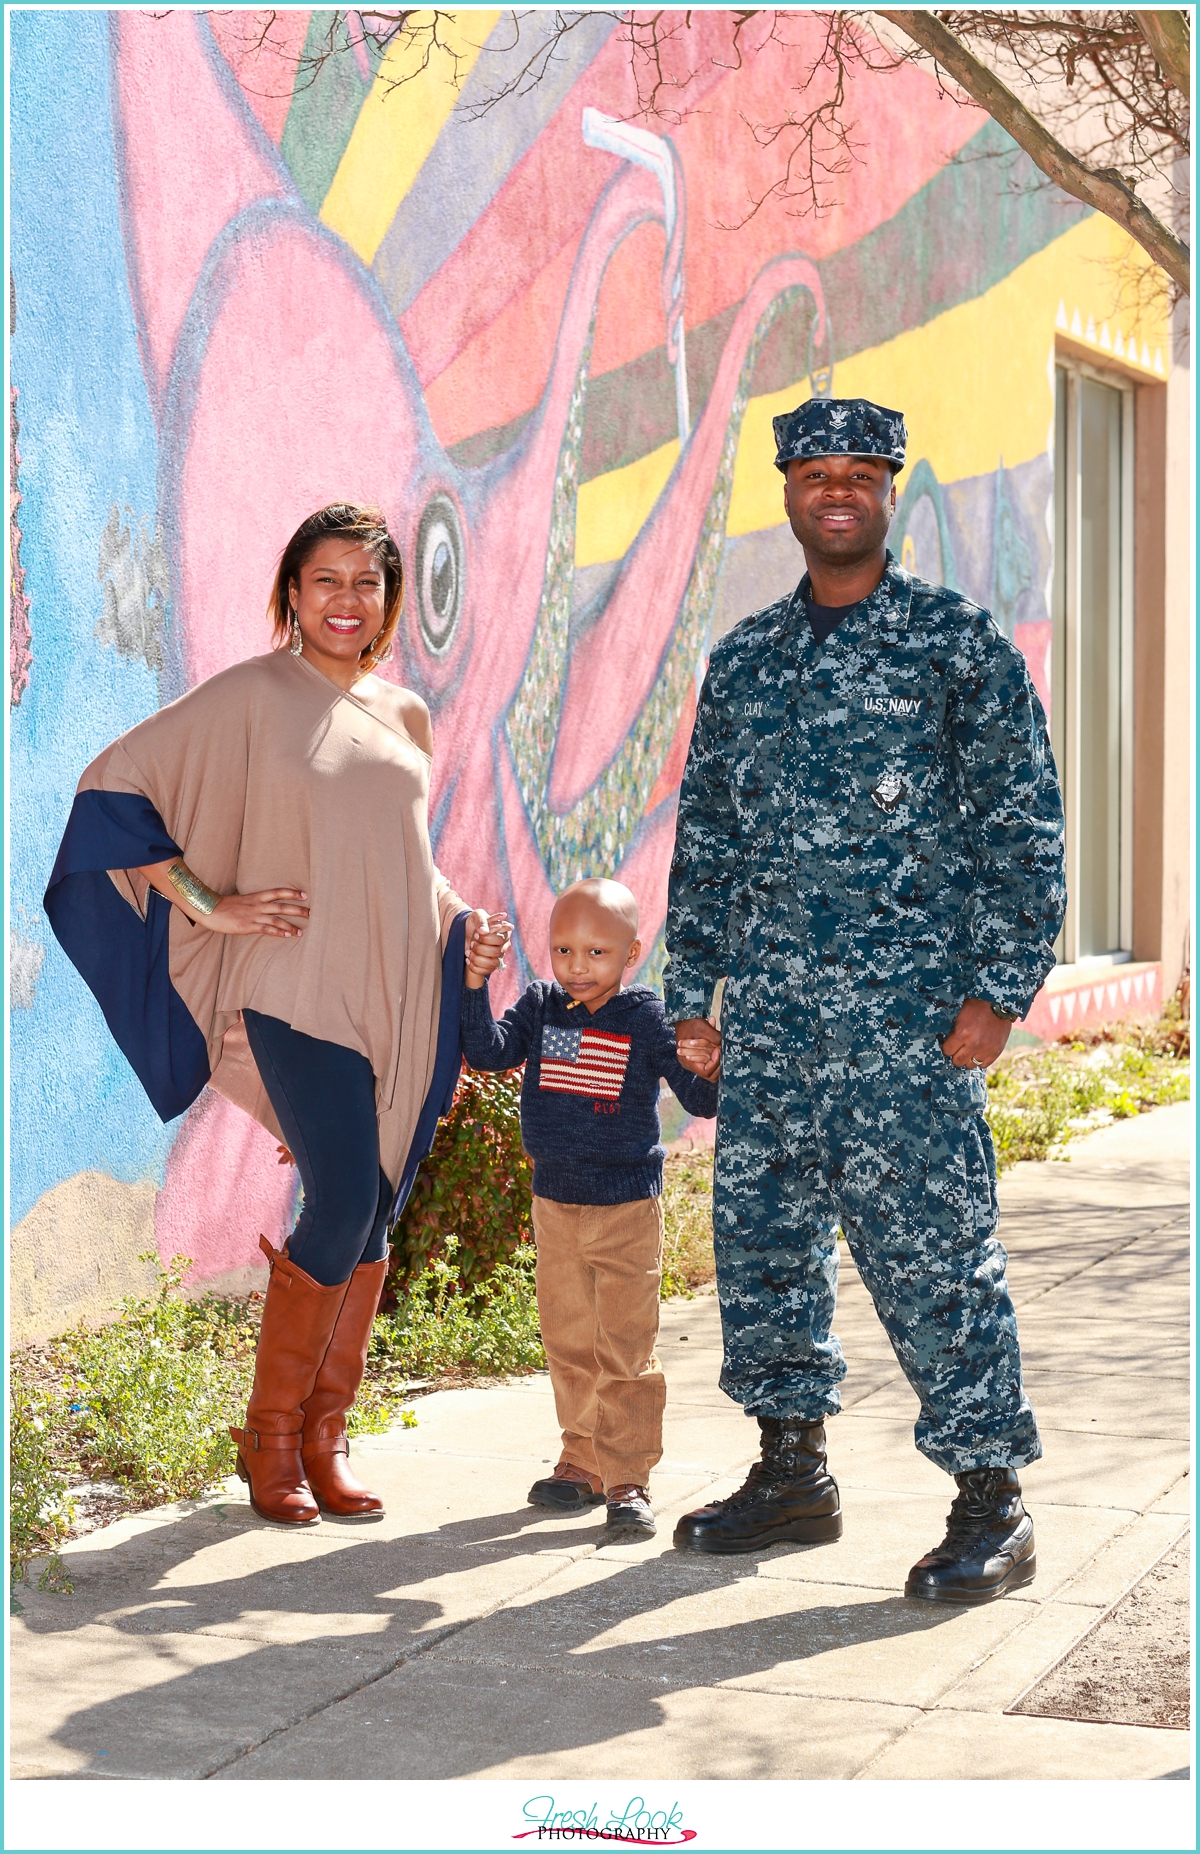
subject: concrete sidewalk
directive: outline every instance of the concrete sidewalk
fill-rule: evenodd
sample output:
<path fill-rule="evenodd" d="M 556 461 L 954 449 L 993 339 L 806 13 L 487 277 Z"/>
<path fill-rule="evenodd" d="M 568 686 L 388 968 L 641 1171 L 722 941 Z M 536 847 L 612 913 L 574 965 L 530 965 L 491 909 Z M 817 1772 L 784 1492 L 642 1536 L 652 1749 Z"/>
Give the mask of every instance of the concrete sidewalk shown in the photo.
<path fill-rule="evenodd" d="M 831 1426 L 831 1464 L 842 1486 L 846 1535 L 834 1545 L 777 1548 L 753 1559 L 692 1560 L 669 1547 L 677 1514 L 738 1484 L 756 1449 L 757 1428 L 718 1392 L 719 1320 L 711 1294 L 665 1308 L 661 1349 L 669 1381 L 666 1456 L 653 1481 L 660 1535 L 644 1545 L 602 1546 L 603 1513 L 558 1520 L 525 1504 L 526 1489 L 558 1454 L 551 1393 L 544 1376 L 497 1388 L 439 1392 L 416 1403 L 420 1426 L 356 1444 L 390 1511 L 374 1528 L 330 1523 L 297 1536 L 259 1523 L 236 1481 L 204 1504 L 124 1520 L 68 1547 L 74 1597 L 18 1590 L 24 1613 L 12 1619 L 12 1752 L 14 1776 L 100 1778 L 1156 1778 L 1188 1768 L 1190 1737 L 1177 1731 L 1004 1716 L 1009 1707 L 1187 1527 L 1189 1512 L 1189 1105 L 1118 1124 L 1071 1147 L 1071 1162 L 1019 1166 L 1001 1184 L 1013 1288 L 1046 1458 L 1022 1476 L 1038 1530 L 1039 1580 L 1027 1590 L 980 1609 L 924 1609 L 899 1595 L 910 1563 L 940 1539 L 953 1484 L 913 1450 L 914 1403 L 851 1265 L 845 1263 L 837 1326 L 850 1362 L 843 1416 Z"/>

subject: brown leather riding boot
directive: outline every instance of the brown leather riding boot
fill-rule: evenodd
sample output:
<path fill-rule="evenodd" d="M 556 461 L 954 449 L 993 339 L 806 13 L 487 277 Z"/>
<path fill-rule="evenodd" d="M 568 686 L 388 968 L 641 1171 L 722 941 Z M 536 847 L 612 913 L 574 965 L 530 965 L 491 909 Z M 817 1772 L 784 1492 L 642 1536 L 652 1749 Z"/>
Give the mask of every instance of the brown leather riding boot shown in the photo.
<path fill-rule="evenodd" d="M 375 1519 L 383 1517 L 383 1503 L 378 1496 L 361 1485 L 349 1470 L 346 1419 L 364 1375 L 371 1330 L 388 1267 L 386 1258 L 375 1263 L 359 1265 L 352 1274 L 337 1321 L 312 1393 L 304 1404 L 303 1463 L 308 1482 L 322 1511 L 337 1517 Z"/>
<path fill-rule="evenodd" d="M 324 1288 L 289 1259 L 287 1245 L 277 1253 L 262 1236 L 259 1242 L 271 1266 L 257 1351 L 254 1381 L 244 1429 L 229 1429 L 238 1446 L 237 1473 L 250 1487 L 251 1506 L 263 1518 L 279 1524 L 310 1525 L 319 1522 L 319 1512 L 306 1479 L 301 1454 L 305 1401 L 311 1396 L 347 1291 L 347 1282 Z"/>

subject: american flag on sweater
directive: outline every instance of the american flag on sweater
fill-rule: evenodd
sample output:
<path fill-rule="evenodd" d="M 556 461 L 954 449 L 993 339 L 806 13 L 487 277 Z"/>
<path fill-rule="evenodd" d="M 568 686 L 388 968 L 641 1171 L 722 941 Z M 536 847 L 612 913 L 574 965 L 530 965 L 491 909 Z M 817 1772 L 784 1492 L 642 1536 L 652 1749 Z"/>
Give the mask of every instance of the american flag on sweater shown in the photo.
<path fill-rule="evenodd" d="M 566 1029 L 545 1025 L 543 1029 L 540 1071 L 540 1090 L 612 1099 L 618 1099 L 625 1076 L 631 1045 L 631 1038 L 582 1028 Z"/>

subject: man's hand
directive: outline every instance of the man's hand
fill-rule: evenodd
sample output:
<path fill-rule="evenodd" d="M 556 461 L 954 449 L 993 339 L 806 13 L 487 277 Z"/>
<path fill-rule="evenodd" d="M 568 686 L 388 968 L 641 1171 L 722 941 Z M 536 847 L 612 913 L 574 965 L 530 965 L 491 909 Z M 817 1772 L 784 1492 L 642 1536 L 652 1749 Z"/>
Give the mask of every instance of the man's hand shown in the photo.
<path fill-rule="evenodd" d="M 503 912 L 489 915 L 482 910 L 475 910 L 466 924 L 466 984 L 469 989 L 481 989 L 489 975 L 504 963 L 504 956 L 511 942 L 513 927 Z"/>
<path fill-rule="evenodd" d="M 944 1054 L 955 1066 L 988 1068 L 1005 1049 L 1013 1024 L 996 1016 L 989 1003 L 976 999 L 967 999 L 961 1007 L 951 1031 L 941 1046 Z"/>
<path fill-rule="evenodd" d="M 681 1066 L 705 1080 L 714 1081 L 719 1071 L 722 1039 L 720 1032 L 711 1020 L 702 1018 L 681 1021 L 675 1025 L 676 1053 Z"/>

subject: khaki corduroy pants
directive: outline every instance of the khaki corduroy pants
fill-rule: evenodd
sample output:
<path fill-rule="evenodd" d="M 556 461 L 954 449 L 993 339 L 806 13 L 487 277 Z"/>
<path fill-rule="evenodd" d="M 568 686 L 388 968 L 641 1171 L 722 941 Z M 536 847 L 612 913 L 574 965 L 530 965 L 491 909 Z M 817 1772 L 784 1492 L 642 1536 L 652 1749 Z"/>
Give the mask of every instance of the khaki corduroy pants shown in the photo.
<path fill-rule="evenodd" d="M 659 1196 L 614 1206 L 572 1205 L 533 1197 L 533 1220 L 537 1251 L 536 1284 L 541 1327 L 563 1440 L 561 1459 L 600 1477 L 606 1490 L 631 1483 L 644 1487 L 662 1452 L 662 1422 L 667 1386 L 654 1349 L 658 1331 L 664 1217 Z"/>

